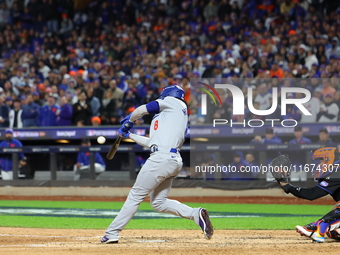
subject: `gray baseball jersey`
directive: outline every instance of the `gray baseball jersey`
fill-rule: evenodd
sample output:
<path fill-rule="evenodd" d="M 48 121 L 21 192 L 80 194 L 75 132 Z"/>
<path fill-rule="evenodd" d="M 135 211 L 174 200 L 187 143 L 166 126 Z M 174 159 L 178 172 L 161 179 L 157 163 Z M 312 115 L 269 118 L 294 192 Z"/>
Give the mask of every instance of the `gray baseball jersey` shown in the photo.
<path fill-rule="evenodd" d="M 162 99 L 157 100 L 158 105 L 157 113 L 153 119 L 150 128 L 150 138 L 142 137 L 131 133 L 129 137 L 133 139 L 138 143 L 144 146 L 152 147 L 152 153 L 142 168 L 138 175 L 135 183 L 130 191 L 128 196 L 122 208 L 117 216 L 105 232 L 105 236 L 111 239 L 118 239 L 120 231 L 125 227 L 135 214 L 139 205 L 149 193 L 150 195 L 150 202 L 154 210 L 164 213 L 168 213 L 189 219 L 194 220 L 197 225 L 199 225 L 199 208 L 192 208 L 177 201 L 173 200 L 167 198 L 173 181 L 180 171 L 183 165 L 179 150 L 184 141 L 188 118 L 186 105 L 182 100 L 169 96 Z M 153 108 L 144 105 L 139 107 L 132 113 L 131 120 L 133 121 L 148 113 L 147 109 Z M 152 105 L 157 107 L 154 102 Z"/>

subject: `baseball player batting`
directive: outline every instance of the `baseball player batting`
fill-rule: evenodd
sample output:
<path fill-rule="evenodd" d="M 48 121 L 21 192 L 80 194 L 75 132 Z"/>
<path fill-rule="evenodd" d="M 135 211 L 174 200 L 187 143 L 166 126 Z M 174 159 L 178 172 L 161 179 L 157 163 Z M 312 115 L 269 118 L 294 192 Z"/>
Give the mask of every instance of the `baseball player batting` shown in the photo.
<path fill-rule="evenodd" d="M 211 239 L 213 232 L 213 227 L 210 221 L 207 210 L 203 208 L 192 208 L 177 201 L 173 200 L 167 198 L 173 181 L 180 171 L 183 165 L 181 156 L 179 151 L 185 139 L 185 134 L 188 121 L 187 106 L 184 100 L 184 92 L 182 88 L 176 85 L 172 85 L 164 88 L 160 95 L 159 99 L 137 108 L 129 115 L 124 118 L 121 122 L 122 126 L 119 131 L 124 137 L 133 139 L 136 143 L 149 148 L 151 153 L 138 175 L 135 183 L 130 191 L 128 196 L 121 210 L 114 220 L 107 229 L 104 236 L 101 240 L 102 243 L 118 243 L 119 239 L 119 234 L 132 218 L 136 212 L 140 204 L 149 193 L 150 195 L 150 202 L 154 210 L 164 213 L 168 213 L 188 219 L 193 220 L 202 230 L 206 239 Z M 128 131 L 133 127 L 133 122 L 145 115 L 154 113 L 155 114 L 150 127 L 150 138 L 135 135 Z"/>

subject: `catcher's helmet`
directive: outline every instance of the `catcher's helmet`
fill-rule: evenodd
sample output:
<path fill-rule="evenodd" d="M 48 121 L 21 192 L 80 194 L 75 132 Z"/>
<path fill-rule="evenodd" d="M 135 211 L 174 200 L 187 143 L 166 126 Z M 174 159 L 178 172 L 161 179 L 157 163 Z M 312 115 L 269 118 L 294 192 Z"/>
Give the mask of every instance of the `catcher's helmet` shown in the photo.
<path fill-rule="evenodd" d="M 170 85 L 170 86 L 163 87 L 165 88 L 161 91 L 159 98 L 163 99 L 168 96 L 170 96 L 182 99 L 183 101 L 184 99 L 184 91 L 180 86 L 176 85 Z"/>
<path fill-rule="evenodd" d="M 332 173 L 332 172 L 337 170 L 337 166 L 333 165 L 335 164 L 339 164 L 340 162 L 340 153 L 339 155 L 340 148 L 338 149 L 334 147 L 323 147 L 325 148 L 320 148 L 316 150 L 313 154 L 312 158 L 317 166 L 315 168 L 313 172 L 314 172 L 314 178 L 316 179 L 323 178 L 327 176 Z"/>

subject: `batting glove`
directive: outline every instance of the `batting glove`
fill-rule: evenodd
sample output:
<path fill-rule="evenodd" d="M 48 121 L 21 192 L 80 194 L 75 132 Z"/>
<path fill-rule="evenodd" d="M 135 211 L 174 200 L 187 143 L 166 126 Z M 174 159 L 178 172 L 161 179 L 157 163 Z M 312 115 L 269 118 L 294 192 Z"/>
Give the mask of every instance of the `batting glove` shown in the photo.
<path fill-rule="evenodd" d="M 129 138 L 130 132 L 124 132 L 121 127 L 118 131 L 118 132 L 120 135 L 121 136 L 124 138 Z"/>
<path fill-rule="evenodd" d="M 125 118 L 120 121 L 120 124 L 125 124 L 126 122 L 130 120 L 131 114 L 130 112 L 130 114 L 125 117 Z"/>
<path fill-rule="evenodd" d="M 134 124 L 132 122 L 128 121 L 126 121 L 121 127 L 121 129 L 123 132 L 127 132 L 132 128 Z"/>

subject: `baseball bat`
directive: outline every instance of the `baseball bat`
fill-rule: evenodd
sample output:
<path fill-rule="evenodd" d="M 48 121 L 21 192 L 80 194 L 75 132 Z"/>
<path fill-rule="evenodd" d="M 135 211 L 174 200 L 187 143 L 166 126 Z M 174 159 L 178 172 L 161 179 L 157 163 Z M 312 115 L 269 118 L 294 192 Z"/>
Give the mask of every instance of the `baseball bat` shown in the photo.
<path fill-rule="evenodd" d="M 113 157 L 114 157 L 119 146 L 122 139 L 122 136 L 119 136 L 114 143 L 111 148 L 106 157 L 109 160 L 113 159 Z"/>
<path fill-rule="evenodd" d="M 115 155 L 118 148 L 123 137 L 124 136 L 120 136 L 116 139 L 115 143 L 112 146 L 106 157 L 107 159 L 111 160 Z M 123 125 L 127 128 L 132 128 L 133 124 L 128 122 Z"/>

